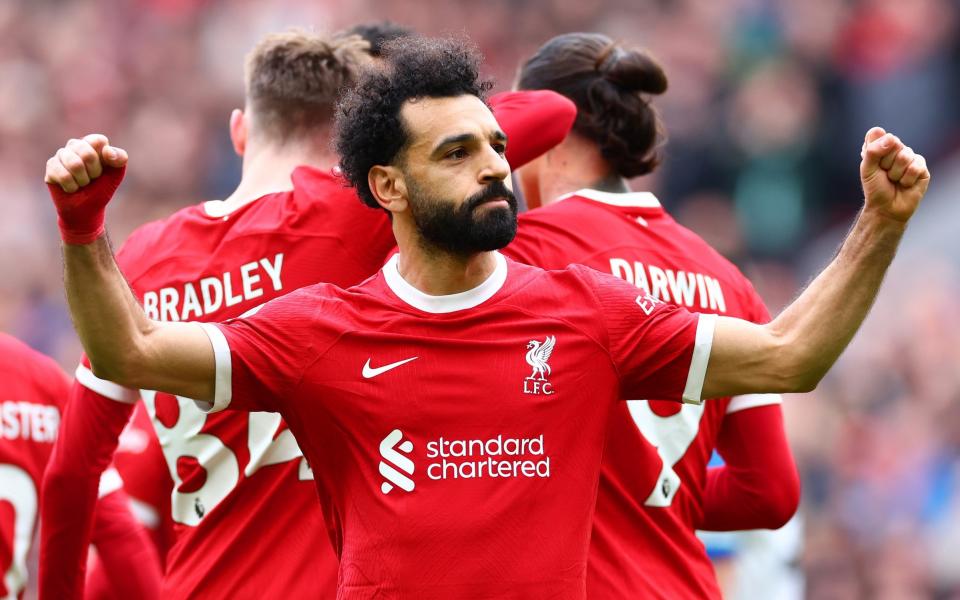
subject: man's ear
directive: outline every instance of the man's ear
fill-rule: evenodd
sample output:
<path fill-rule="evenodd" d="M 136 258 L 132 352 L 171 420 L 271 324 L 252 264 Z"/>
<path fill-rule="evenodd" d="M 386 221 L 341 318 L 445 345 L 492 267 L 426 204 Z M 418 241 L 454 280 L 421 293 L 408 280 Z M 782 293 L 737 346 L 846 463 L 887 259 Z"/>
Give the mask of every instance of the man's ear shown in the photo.
<path fill-rule="evenodd" d="M 368 185 L 373 195 L 381 207 L 392 213 L 404 212 L 408 205 L 408 199 L 406 185 L 403 174 L 397 167 L 376 165 L 368 173 Z"/>
<path fill-rule="evenodd" d="M 229 126 L 230 138 L 234 149 L 237 155 L 243 157 L 245 152 L 248 134 L 248 126 L 246 116 L 242 109 L 234 109 L 230 115 Z"/>

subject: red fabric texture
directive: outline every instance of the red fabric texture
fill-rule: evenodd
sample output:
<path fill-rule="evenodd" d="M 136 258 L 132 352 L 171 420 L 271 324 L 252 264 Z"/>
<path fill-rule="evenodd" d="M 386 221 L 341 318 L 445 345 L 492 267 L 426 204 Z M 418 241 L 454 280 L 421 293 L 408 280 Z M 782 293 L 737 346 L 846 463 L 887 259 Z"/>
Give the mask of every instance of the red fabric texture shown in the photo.
<path fill-rule="evenodd" d="M 717 449 L 727 464 L 709 469 L 703 501 L 703 519 L 698 528 L 715 531 L 729 531 L 760 528 L 777 529 L 785 525 L 797 510 L 800 497 L 800 479 L 784 432 L 781 405 L 768 405 L 735 412 L 727 415 L 717 441 Z"/>
<path fill-rule="evenodd" d="M 120 489 L 101 498 L 96 509 L 92 540 L 96 548 L 98 559 L 87 580 L 87 600 L 121 600 L 131 598 L 154 600 L 160 597 L 161 572 L 159 559 L 146 531 L 136 520 L 130 509 L 128 496 Z"/>
<path fill-rule="evenodd" d="M 508 137 L 506 157 L 511 169 L 517 169 L 540 156 L 562 142 L 572 127 L 577 113 L 575 104 L 567 98 L 555 92 L 547 90 L 504 92 L 490 97 L 490 105 L 497 120 Z"/>
<path fill-rule="evenodd" d="M 106 398 L 75 382 L 61 422 L 58 436 L 44 477 L 40 509 L 41 520 L 39 580 L 41 598 L 59 599 L 82 598 L 88 544 L 93 534 L 100 476 L 110 463 L 120 434 L 130 417 L 134 406 Z"/>

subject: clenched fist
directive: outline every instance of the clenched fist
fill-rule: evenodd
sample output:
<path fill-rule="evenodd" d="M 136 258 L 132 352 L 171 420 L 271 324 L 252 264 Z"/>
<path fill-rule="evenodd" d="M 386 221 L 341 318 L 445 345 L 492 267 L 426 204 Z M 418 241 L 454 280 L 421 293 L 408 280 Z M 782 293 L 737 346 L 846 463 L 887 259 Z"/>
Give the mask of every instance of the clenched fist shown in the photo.
<path fill-rule="evenodd" d="M 861 155 L 860 175 L 865 197 L 865 211 L 873 211 L 888 218 L 904 223 L 910 219 L 927 190 L 930 179 L 930 174 L 923 156 L 916 153 L 896 136 L 879 127 L 874 127 L 867 132 Z"/>
<path fill-rule="evenodd" d="M 71 139 L 47 161 L 45 180 L 58 214 L 58 220 L 63 241 L 68 244 L 89 244 L 103 234 L 105 209 L 123 178 L 128 157 L 123 149 L 111 146 L 107 138 L 100 134 L 90 134 L 81 139 Z"/>

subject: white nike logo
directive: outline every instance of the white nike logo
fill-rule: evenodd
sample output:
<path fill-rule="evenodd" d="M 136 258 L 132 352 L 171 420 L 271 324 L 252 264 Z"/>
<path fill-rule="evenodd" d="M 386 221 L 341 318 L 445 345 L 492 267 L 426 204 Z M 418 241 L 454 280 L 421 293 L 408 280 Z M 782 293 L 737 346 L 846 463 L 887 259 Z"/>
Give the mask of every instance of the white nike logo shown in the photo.
<path fill-rule="evenodd" d="M 414 357 L 399 361 L 375 368 L 371 368 L 369 357 L 362 369 L 362 376 L 367 379 L 375 377 L 397 367 L 417 359 L 419 357 Z"/>

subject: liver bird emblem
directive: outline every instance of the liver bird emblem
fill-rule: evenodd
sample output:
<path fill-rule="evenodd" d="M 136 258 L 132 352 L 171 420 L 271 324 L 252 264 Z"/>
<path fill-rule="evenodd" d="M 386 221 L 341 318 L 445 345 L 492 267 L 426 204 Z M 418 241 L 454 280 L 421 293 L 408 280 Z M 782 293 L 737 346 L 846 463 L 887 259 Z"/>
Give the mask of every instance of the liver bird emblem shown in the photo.
<path fill-rule="evenodd" d="M 532 367 L 533 372 L 527 379 L 533 379 L 546 380 L 547 375 L 551 374 L 551 368 L 548 363 L 556 342 L 555 336 L 547 336 L 543 343 L 536 340 L 529 341 L 527 347 L 526 362 Z"/>

